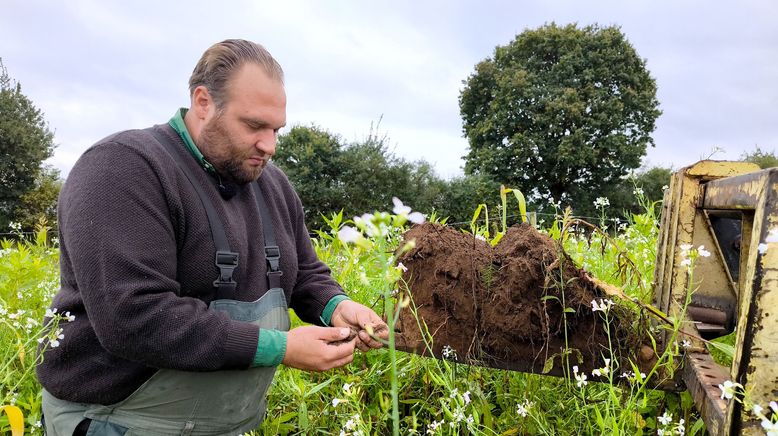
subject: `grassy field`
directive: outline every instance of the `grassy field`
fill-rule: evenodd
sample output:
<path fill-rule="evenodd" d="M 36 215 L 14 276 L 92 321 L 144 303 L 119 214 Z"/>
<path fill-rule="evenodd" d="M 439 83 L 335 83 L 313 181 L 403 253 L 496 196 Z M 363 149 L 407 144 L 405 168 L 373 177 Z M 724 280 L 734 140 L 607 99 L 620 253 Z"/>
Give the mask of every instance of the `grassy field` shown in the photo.
<path fill-rule="evenodd" d="M 612 365 L 598 370 L 608 383 L 591 382 L 592 376 L 576 372 L 560 378 L 475 367 L 393 351 L 392 347 L 356 356 L 352 365 L 325 373 L 310 373 L 280 367 L 269 395 L 267 419 L 254 434 L 331 434 L 335 435 L 410 434 L 452 434 L 505 435 L 536 434 L 702 434 L 705 430 L 687 393 L 675 394 L 652 389 L 646 380 L 663 368 L 670 368 L 684 350 L 680 339 L 662 355 L 654 372 L 644 374 Z M 40 389 L 34 373 L 38 345 L 53 346 L 68 339 L 57 330 L 56 324 L 68 322 L 69 314 L 52 313 L 47 326 L 42 325 L 49 303 L 58 286 L 58 248 L 42 228 L 34 240 L 3 241 L 0 262 L 0 403 L 8 413 L 0 415 L 0 434 L 10 431 L 9 418 L 22 413 L 26 432 L 40 433 Z M 408 303 L 393 254 L 403 230 L 408 227 L 409 210 L 378 213 L 347 221 L 335 214 L 313 242 L 319 255 L 353 299 L 390 314 Z M 596 232 L 561 216 L 543 230 L 560 241 L 576 263 L 602 280 L 623 288 L 628 295 L 650 302 L 658 221 L 647 204 L 647 213 L 616 221 L 608 219 L 607 204 L 601 204 L 602 216 Z M 488 226 L 475 219 L 470 231 L 492 238 L 500 228 Z M 630 310 L 641 310 L 632 302 L 614 301 Z M 344 232 L 344 225 L 358 232 Z M 599 311 L 607 318 L 608 309 Z M 293 316 L 293 325 L 301 324 Z"/>

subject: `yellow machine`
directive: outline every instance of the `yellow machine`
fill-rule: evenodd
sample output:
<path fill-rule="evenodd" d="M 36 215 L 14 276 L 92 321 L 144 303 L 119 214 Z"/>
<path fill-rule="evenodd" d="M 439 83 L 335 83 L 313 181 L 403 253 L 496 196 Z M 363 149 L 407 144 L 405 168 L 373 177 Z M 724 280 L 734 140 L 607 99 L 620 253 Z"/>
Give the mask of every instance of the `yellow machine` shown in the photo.
<path fill-rule="evenodd" d="M 719 385 L 728 380 L 741 384 L 750 402 L 764 406 L 778 399 L 778 167 L 764 170 L 752 163 L 712 161 L 707 160 L 681 169 L 673 175 L 663 203 L 654 280 L 654 306 L 681 323 L 683 338 L 693 338 L 691 347 L 684 352 L 681 370 L 673 372 L 674 379 L 662 383 L 657 388 L 671 390 L 689 390 L 710 433 L 714 435 L 762 434 L 761 422 L 738 401 L 724 401 Z M 543 360 L 534 355 L 517 355 L 508 360 L 473 360 L 466 363 L 516 371 L 563 375 L 562 366 L 543 367 Z M 714 362 L 704 341 L 735 333 L 735 352 L 731 368 L 726 368 Z M 711 255 L 697 258 L 691 265 L 685 260 L 690 248 L 704 246 Z M 400 345 L 400 350 L 441 357 L 436 350 Z M 671 332 L 666 332 L 664 337 L 657 338 L 657 351 L 668 349 Z M 425 310 L 444 310 L 443 305 L 431 304 Z M 430 331 L 438 331 L 442 326 L 426 324 Z M 653 351 L 649 351 L 646 360 L 650 362 Z"/>
<path fill-rule="evenodd" d="M 715 364 L 700 340 L 686 354 L 681 379 L 690 391 L 710 433 L 716 435 L 745 434 L 762 434 L 759 422 L 736 401 L 725 402 L 718 387 L 725 379 L 741 383 L 752 402 L 765 406 L 778 398 L 778 168 L 763 170 L 753 164 L 738 162 L 702 161 L 676 172 L 665 195 L 658 243 L 655 276 L 655 305 L 666 313 L 687 318 L 684 329 L 693 335 L 710 339 L 736 331 L 735 353 L 731 369 Z M 681 264 L 681 245 L 704 246 L 712 253 L 710 257 L 697 259 L 690 284 L 687 267 Z M 691 302 L 685 313 L 679 313 L 691 289 Z"/>

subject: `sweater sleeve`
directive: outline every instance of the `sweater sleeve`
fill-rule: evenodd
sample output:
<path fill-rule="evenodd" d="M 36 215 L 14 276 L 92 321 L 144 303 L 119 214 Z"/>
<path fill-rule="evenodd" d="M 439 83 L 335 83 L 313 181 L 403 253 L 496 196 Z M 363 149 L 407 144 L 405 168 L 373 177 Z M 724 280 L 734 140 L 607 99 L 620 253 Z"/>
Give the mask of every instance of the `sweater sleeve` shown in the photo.
<path fill-rule="evenodd" d="M 251 365 L 257 349 L 259 329 L 250 323 L 231 320 L 221 312 L 209 310 L 205 302 L 195 298 L 180 296 L 180 286 L 177 280 L 177 235 L 180 209 L 163 188 L 162 172 L 155 170 L 154 165 L 135 150 L 117 143 L 106 143 L 89 150 L 79 161 L 67 180 L 60 203 L 60 224 L 63 241 L 73 265 L 77 286 L 91 324 L 100 343 L 108 352 L 122 358 L 158 368 L 205 371 L 210 370 L 246 368 Z"/>

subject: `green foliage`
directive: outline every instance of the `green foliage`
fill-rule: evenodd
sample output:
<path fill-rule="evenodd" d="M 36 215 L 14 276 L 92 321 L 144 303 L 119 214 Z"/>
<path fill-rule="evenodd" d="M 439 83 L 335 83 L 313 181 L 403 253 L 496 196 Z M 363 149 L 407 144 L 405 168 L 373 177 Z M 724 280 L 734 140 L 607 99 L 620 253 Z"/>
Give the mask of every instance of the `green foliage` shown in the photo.
<path fill-rule="evenodd" d="M 670 168 L 656 166 L 648 168 L 641 168 L 631 176 L 626 178 L 615 188 L 607 193 L 607 197 L 609 198 L 611 215 L 618 215 L 623 214 L 625 218 L 632 214 L 638 214 L 643 211 L 645 205 L 641 203 L 640 198 L 642 197 L 650 202 L 654 202 L 655 214 L 659 213 L 660 202 L 663 198 L 665 189 L 669 186 L 673 170 Z"/>
<path fill-rule="evenodd" d="M 444 193 L 445 201 L 441 204 L 436 204 L 435 208 L 439 216 L 445 217 L 449 217 L 448 223 L 469 223 L 473 215 L 473 213 L 483 201 L 488 201 L 489 207 L 499 204 L 499 198 L 497 194 L 500 188 L 500 183 L 495 182 L 489 177 L 478 174 L 467 175 L 451 179 L 447 182 Z"/>
<path fill-rule="evenodd" d="M 571 205 L 579 215 L 593 212 L 592 201 L 615 188 L 630 169 L 637 168 L 649 145 L 653 146 L 652 132 L 659 114 L 655 82 L 646 69 L 645 63 L 617 27 L 588 26 L 583 28 L 550 24 L 534 30 L 526 30 L 505 46 L 498 46 L 493 56 L 476 65 L 475 71 L 466 81 L 459 100 L 464 129 L 470 145 L 465 168 L 467 174 L 483 174 L 498 182 L 521 189 L 532 199 L 552 197 L 564 206 Z"/>
<path fill-rule="evenodd" d="M 0 228 L 7 229 L 10 222 L 17 221 L 16 212 L 22 206 L 21 201 L 23 196 L 34 189 L 41 172 L 41 163 L 53 154 L 53 135 L 44 119 L 43 114 L 22 92 L 20 84 L 12 82 L 0 58 L 0 184 L 3 188 L 0 192 Z"/>
<path fill-rule="evenodd" d="M 56 329 L 59 322 L 66 318 L 57 313 L 44 323 L 44 314 L 54 294 L 59 289 L 58 272 L 59 249 L 48 245 L 47 228 L 38 226 L 36 237 L 30 241 L 20 237 L 19 242 L 0 241 L 0 406 L 11 404 L 20 408 L 25 418 L 25 426 L 32 433 L 42 430 L 34 424 L 40 420 L 40 386 L 35 375 L 34 369 L 40 357 L 38 351 L 40 337 L 46 346 L 56 343 L 49 341 L 62 339 Z M 0 414 L 0 433 L 5 434 L 9 431 L 8 420 Z"/>
<path fill-rule="evenodd" d="M 749 152 L 745 152 L 741 154 L 740 159 L 744 161 L 755 163 L 763 169 L 774 167 L 778 167 L 778 158 L 775 154 L 774 150 L 770 152 L 764 151 L 758 146 L 753 151 Z"/>
<path fill-rule="evenodd" d="M 343 209 L 345 216 L 352 217 L 370 210 L 382 210 L 391 205 L 393 196 L 410 203 L 415 209 L 430 212 L 439 204 L 444 203 L 445 182 L 438 177 L 427 162 L 409 162 L 395 156 L 387 149 L 387 138 L 372 131 L 363 141 L 347 144 L 340 137 L 318 127 L 295 126 L 287 133 L 279 136 L 277 151 L 274 161 L 287 175 L 299 194 L 306 209 L 306 224 L 313 229 L 324 226 L 323 215 Z"/>
<path fill-rule="evenodd" d="M 681 424 L 689 435 L 703 430 L 688 393 L 667 393 L 651 388 L 634 368 L 617 367 L 615 360 L 600 384 L 589 378 L 585 385 L 571 375 L 561 378 L 467 366 L 451 361 L 425 358 L 412 354 L 397 353 L 393 358 L 390 348 L 355 354 L 354 363 L 325 373 L 310 373 L 280 366 L 270 391 L 266 419 L 254 435 L 323 434 L 390 434 L 393 426 L 393 399 L 397 399 L 400 434 L 477 435 L 560 434 L 655 434 L 661 429 L 667 434 Z M 58 251 L 49 245 L 44 227 L 33 240 L 3 241 L 0 256 L 0 405 L 15 403 L 24 411 L 27 430 L 40 431 L 34 424 L 40 419 L 40 387 L 33 373 L 38 337 L 68 341 L 41 325 L 44 312 L 58 286 Z M 341 213 L 327 216 L 326 225 L 313 242 L 319 257 L 332 268 L 333 274 L 355 300 L 372 307 L 380 313 L 389 305 L 406 304 L 405 297 L 387 298 L 396 287 L 404 295 L 399 268 L 394 266 L 395 247 L 399 245 L 407 216 L 378 213 L 351 222 Z M 649 301 L 657 232 L 657 217 L 645 197 L 637 199 L 646 208 L 610 232 L 577 233 L 570 226 L 556 225 L 548 233 L 561 241 L 575 263 L 641 301 Z M 343 243 L 337 235 L 346 225 L 355 225 L 362 234 L 354 244 Z M 8 433 L 7 419 L 0 415 L 0 433 Z M 630 301 L 618 301 L 612 310 L 630 308 Z M 659 419 L 664 413 L 673 415 L 671 424 L 662 424 Z M 54 317 L 54 322 L 66 322 L 67 313 Z M 663 354 L 664 365 L 670 366 L 671 354 Z M 623 372 L 636 372 L 622 380 Z M 292 313 L 294 326 L 301 323 Z M 677 346 L 670 353 L 683 353 Z"/>
<path fill-rule="evenodd" d="M 21 224 L 21 229 L 32 229 L 38 222 L 45 222 L 53 228 L 57 228 L 57 200 L 63 183 L 59 176 L 59 171 L 49 166 L 44 166 L 33 184 L 33 189 L 29 190 L 20 198 L 19 203 L 14 212 L 15 220 Z"/>

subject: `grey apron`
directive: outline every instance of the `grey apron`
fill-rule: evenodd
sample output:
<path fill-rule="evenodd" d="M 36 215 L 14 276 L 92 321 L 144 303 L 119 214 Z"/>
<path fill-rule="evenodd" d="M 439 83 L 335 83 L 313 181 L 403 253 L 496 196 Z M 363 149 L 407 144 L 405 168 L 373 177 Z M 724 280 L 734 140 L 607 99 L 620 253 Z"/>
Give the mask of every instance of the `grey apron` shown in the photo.
<path fill-rule="evenodd" d="M 87 435 L 165 435 L 236 435 L 257 429 L 263 420 L 266 406 L 266 394 L 275 373 L 276 367 L 259 367 L 250 369 L 208 372 L 193 372 L 161 369 L 125 400 L 109 406 L 75 403 L 57 399 L 44 390 L 43 395 L 43 411 L 46 422 L 46 434 L 50 436 L 70 436 L 75 428 L 85 417 L 92 419 Z M 275 287 L 255 302 L 243 302 L 232 300 L 216 300 L 210 304 L 211 309 L 225 311 L 232 319 L 251 322 L 262 328 L 289 331 L 290 322 L 283 290 Z"/>
<path fill-rule="evenodd" d="M 195 372 L 161 369 L 123 401 L 109 406 L 78 403 L 57 399 L 44 389 L 42 406 L 47 436 L 70 436 L 84 418 L 92 419 L 87 435 L 116 436 L 147 435 L 151 436 L 184 435 L 238 435 L 258 428 L 264 417 L 266 406 L 266 394 L 275 373 L 276 367 L 258 367 L 245 370 L 231 370 L 208 372 Z M 225 312 L 231 319 L 253 323 L 261 328 L 288 331 L 290 324 L 285 295 L 280 283 L 280 250 L 276 244 L 272 223 L 261 189 L 257 183 L 251 184 L 260 214 L 264 240 L 269 291 L 255 302 L 243 302 L 232 299 L 238 284 L 231 277 L 238 264 L 238 254 L 231 251 L 223 225 L 211 201 L 185 165 L 179 165 L 198 193 L 207 215 L 216 249 L 215 264 L 219 271 L 213 287 L 217 288 L 217 299 L 210 303 L 209 309 Z M 153 128 L 148 131 L 164 146 L 175 160 L 176 146 Z"/>

